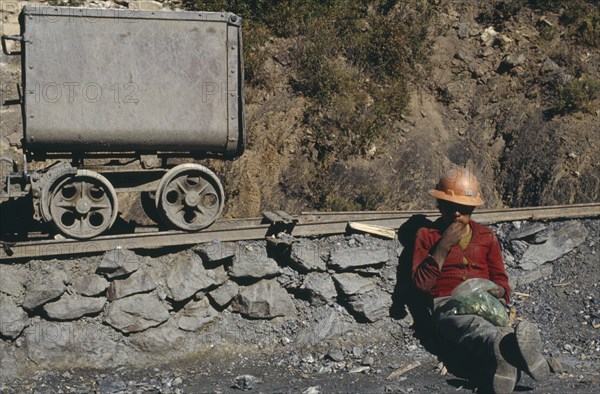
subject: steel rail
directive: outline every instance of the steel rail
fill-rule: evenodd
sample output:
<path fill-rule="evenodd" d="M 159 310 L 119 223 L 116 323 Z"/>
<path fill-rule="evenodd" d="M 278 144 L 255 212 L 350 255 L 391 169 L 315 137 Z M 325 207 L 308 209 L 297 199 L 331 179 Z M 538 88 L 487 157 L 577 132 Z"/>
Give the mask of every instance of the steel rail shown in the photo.
<path fill-rule="evenodd" d="M 218 221 L 209 228 L 199 232 L 192 233 L 177 231 L 163 231 L 101 236 L 89 240 L 51 239 L 10 243 L 2 243 L 0 249 L 0 262 L 51 257 L 96 254 L 119 247 L 136 250 L 143 249 L 153 249 L 191 245 L 211 242 L 217 240 L 222 242 L 263 239 L 270 234 L 271 225 L 263 222 L 263 218 L 248 218 L 246 219 L 230 219 Z M 348 222 L 359 222 L 397 229 L 413 215 L 421 215 L 433 221 L 439 214 L 435 211 L 428 211 L 344 212 L 306 212 L 292 218 L 297 222 L 291 231 L 292 236 L 301 237 L 341 234 L 346 233 Z M 600 216 L 600 203 L 507 209 L 484 209 L 474 212 L 473 219 L 485 224 L 525 220 L 542 220 L 579 218 Z"/>

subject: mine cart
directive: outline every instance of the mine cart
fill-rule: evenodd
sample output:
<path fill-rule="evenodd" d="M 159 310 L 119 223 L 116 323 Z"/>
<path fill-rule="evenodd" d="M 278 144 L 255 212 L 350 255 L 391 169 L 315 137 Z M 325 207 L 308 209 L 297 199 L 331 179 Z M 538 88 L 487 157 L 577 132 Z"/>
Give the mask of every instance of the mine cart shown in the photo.
<path fill-rule="evenodd" d="M 243 80 L 241 18 L 233 13 L 151 11 L 25 6 L 20 16 L 21 35 L 1 37 L 5 54 L 21 56 L 22 74 L 21 104 L 23 117 L 23 151 L 25 159 L 21 169 L 4 176 L 3 199 L 32 197 L 34 219 L 52 224 L 60 233 L 73 238 L 92 238 L 108 230 L 114 223 L 118 213 L 117 192 L 137 192 L 151 199 L 159 221 L 173 228 L 191 231 L 207 227 L 220 215 L 224 204 L 224 192 L 220 181 L 212 171 L 197 163 L 197 159 L 210 158 L 232 159 L 242 154 L 245 144 L 243 109 Z M 20 41 L 20 52 L 10 51 L 6 44 L 10 41 Z"/>

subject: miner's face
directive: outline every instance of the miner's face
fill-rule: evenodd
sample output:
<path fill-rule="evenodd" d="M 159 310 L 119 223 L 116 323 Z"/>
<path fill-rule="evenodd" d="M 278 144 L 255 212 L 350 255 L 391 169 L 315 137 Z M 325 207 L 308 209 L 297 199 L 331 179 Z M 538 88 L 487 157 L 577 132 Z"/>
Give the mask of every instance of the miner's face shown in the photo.
<path fill-rule="evenodd" d="M 443 221 L 448 225 L 454 222 L 458 222 L 466 225 L 469 221 L 473 212 L 475 207 L 458 204 L 443 200 L 438 200 L 438 208 L 441 214 Z"/>

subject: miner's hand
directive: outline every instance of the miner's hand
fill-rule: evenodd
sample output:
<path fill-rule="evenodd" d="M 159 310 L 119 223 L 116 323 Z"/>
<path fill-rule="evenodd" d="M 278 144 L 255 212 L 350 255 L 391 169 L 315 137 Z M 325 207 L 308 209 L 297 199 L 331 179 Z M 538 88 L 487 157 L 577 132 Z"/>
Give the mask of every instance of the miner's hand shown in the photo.
<path fill-rule="evenodd" d="M 503 287 L 499 286 L 498 286 L 494 289 L 488 290 L 488 294 L 489 293 L 500 301 L 501 303 L 506 304 L 506 302 L 503 298 L 506 292 L 506 291 Z"/>
<path fill-rule="evenodd" d="M 457 244 L 460 240 L 466 224 L 456 221 L 455 221 L 445 230 L 440 240 L 436 244 L 432 250 L 430 254 L 436 261 L 441 270 L 441 268 L 445 259 L 449 252 L 451 247 Z"/>
<path fill-rule="evenodd" d="M 466 224 L 456 221 L 455 221 L 445 230 L 439 242 L 443 245 L 449 248 L 459 243 L 466 225 Z"/>

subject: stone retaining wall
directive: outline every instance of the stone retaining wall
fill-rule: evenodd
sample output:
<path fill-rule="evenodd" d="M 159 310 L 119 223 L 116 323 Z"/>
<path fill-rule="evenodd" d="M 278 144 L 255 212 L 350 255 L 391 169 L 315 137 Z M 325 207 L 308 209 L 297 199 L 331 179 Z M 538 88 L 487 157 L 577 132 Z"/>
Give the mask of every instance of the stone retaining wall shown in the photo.
<path fill-rule="evenodd" d="M 365 235 L 336 236 L 317 239 L 297 239 L 281 234 L 266 241 L 203 244 L 180 252 L 152 256 L 123 249 L 112 250 L 101 256 L 0 265 L 0 377 L 21 375 L 32 369 L 65 369 L 75 367 L 103 368 L 129 364 L 163 363 L 188 357 L 205 357 L 254 349 L 273 351 L 284 346 L 310 347 L 353 331 L 371 335 L 379 330 L 396 330 L 397 315 L 392 318 L 393 297 L 406 286 L 404 279 L 410 280 L 410 270 L 401 256 L 403 247 L 398 240 L 384 240 Z M 552 266 L 545 264 L 574 249 L 589 237 L 585 226 L 579 221 L 556 222 L 547 224 L 522 222 L 501 225 L 494 228 L 500 239 L 513 289 L 552 274 Z M 397 286 L 397 276 L 404 281 Z"/>
<path fill-rule="evenodd" d="M 285 238 L 270 242 L 263 241 L 203 244 L 188 250 L 156 257 L 139 255 L 127 249 L 116 249 L 99 256 L 68 260 L 34 261 L 24 264 L 0 265 L 0 350 L 3 374 L 17 373 L 26 365 L 35 365 L 39 368 L 114 366 L 136 362 L 163 361 L 206 352 L 218 344 L 221 350 L 235 347 L 271 345 L 276 336 L 279 341 L 285 326 L 296 326 L 314 312 L 319 316 L 315 322 L 320 324 L 329 320 L 331 335 L 333 323 L 375 322 L 389 315 L 400 247 L 397 241 L 381 240 L 362 235 L 314 240 Z M 313 343 L 320 334 L 304 333 L 306 343 Z M 294 329 L 290 336 L 301 332 Z"/>

